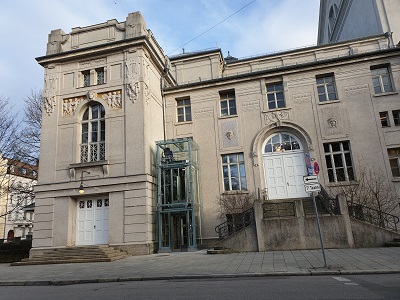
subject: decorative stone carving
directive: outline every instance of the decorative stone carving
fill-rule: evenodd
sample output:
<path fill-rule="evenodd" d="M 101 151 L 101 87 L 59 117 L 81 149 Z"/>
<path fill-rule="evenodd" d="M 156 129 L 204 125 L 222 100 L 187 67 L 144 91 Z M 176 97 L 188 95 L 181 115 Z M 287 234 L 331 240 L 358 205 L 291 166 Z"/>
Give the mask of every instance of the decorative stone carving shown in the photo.
<path fill-rule="evenodd" d="M 96 99 L 97 97 L 97 93 L 94 91 L 88 91 L 86 94 L 87 99 L 88 101 L 92 101 Z"/>
<path fill-rule="evenodd" d="M 70 116 L 74 114 L 76 108 L 82 99 L 85 99 L 83 98 L 71 98 L 69 99 L 64 99 L 63 102 L 63 115 L 66 116 Z"/>
<path fill-rule="evenodd" d="M 109 92 L 102 95 L 102 98 L 107 104 L 110 108 L 115 109 L 122 108 L 122 102 L 121 91 L 112 91 L 114 92 Z"/>
<path fill-rule="evenodd" d="M 311 94 L 309 93 L 305 93 L 303 94 L 299 94 L 293 95 L 293 100 L 295 104 L 302 104 L 306 102 L 309 102 L 311 99 Z"/>
<path fill-rule="evenodd" d="M 331 118 L 330 118 L 327 120 L 328 124 L 329 127 L 332 128 L 337 128 L 337 119 L 333 117 Z"/>
<path fill-rule="evenodd" d="M 53 75 L 46 75 L 45 78 L 45 86 L 43 98 L 43 107 L 47 114 L 50 115 L 53 111 L 56 105 L 56 94 L 57 80 L 58 80 L 57 76 Z"/>
<path fill-rule="evenodd" d="M 196 119 L 200 119 L 211 118 L 215 115 L 214 114 L 213 108 L 201 108 L 203 109 L 199 109 L 195 110 L 194 114 Z"/>
<path fill-rule="evenodd" d="M 128 82 L 126 88 L 127 86 L 127 93 L 130 100 L 134 103 L 137 99 L 139 95 L 140 90 L 139 81 L 139 71 L 140 65 L 135 59 L 131 58 L 126 61 L 126 71 Z"/>
<path fill-rule="evenodd" d="M 233 147 L 239 146 L 239 141 L 237 131 L 238 133 L 238 126 L 237 121 L 231 121 L 227 122 L 223 122 L 221 126 L 221 130 L 223 134 L 223 146 L 224 148 Z"/>
<path fill-rule="evenodd" d="M 346 96 L 352 96 L 360 94 L 367 93 L 369 92 L 369 88 L 368 84 L 362 84 L 364 85 L 353 86 L 345 87 L 344 89 Z"/>
<path fill-rule="evenodd" d="M 251 111 L 260 110 L 260 106 L 258 101 L 250 101 L 248 102 L 244 102 L 243 105 L 243 110 L 244 112 Z"/>
<path fill-rule="evenodd" d="M 283 110 L 281 111 L 277 111 L 266 113 L 264 115 L 265 120 L 265 124 L 268 125 L 274 123 L 278 123 L 283 120 L 287 120 L 286 121 L 291 119 L 290 115 L 289 110 Z"/>

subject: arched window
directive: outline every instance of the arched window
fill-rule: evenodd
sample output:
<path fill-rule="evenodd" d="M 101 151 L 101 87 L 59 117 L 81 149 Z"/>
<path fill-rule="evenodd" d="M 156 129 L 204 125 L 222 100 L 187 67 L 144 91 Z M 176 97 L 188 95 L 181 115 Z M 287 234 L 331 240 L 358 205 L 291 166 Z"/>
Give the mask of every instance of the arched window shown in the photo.
<path fill-rule="evenodd" d="M 290 134 L 286 133 L 277 133 L 270 137 L 264 146 L 263 153 L 267 153 L 266 154 L 270 153 L 283 152 L 296 150 L 300 150 L 302 149 L 301 144 L 296 137 Z"/>
<path fill-rule="evenodd" d="M 103 106 L 98 103 L 94 103 L 86 108 L 82 118 L 81 127 L 81 135 L 80 154 L 81 162 L 98 161 L 105 160 L 105 110 Z"/>

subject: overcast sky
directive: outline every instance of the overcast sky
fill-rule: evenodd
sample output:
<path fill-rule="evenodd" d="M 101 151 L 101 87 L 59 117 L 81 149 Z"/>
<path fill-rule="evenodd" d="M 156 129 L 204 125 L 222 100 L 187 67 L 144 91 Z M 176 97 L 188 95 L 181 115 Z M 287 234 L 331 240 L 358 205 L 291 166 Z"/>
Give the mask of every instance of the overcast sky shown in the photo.
<path fill-rule="evenodd" d="M 1 41 L 0 56 L 0 96 L 9 99 L 14 105 L 15 110 L 22 113 L 25 98 L 31 94 L 31 90 L 40 90 L 43 86 L 43 68 L 37 64 L 35 57 L 45 56 L 48 34 L 55 29 L 61 29 L 70 34 L 71 28 L 80 27 L 101 23 L 114 18 L 123 23 L 130 12 L 141 11 L 149 28 L 167 55 L 179 54 L 184 47 L 186 52 L 217 47 L 221 48 L 225 57 L 229 50 L 231 55 L 239 58 L 249 56 L 316 44 L 319 6 L 319 0 L 146 0 L 0 0 L 0 37 Z M 208 30 L 222 21 L 222 23 L 209 31 Z"/>

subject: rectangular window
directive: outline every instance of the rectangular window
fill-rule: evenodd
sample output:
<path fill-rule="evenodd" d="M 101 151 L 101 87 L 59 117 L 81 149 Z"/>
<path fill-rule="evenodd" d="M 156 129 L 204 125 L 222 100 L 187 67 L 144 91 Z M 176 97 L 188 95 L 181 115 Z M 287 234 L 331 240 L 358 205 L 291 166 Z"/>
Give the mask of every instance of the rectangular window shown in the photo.
<path fill-rule="evenodd" d="M 220 92 L 220 102 L 221 112 L 221 116 L 226 116 L 237 115 L 235 93 L 234 91 L 230 91 L 228 92 Z"/>
<path fill-rule="evenodd" d="M 90 86 L 90 70 L 86 70 L 88 71 L 84 71 L 82 72 L 83 80 L 83 86 L 85 87 Z"/>
<path fill-rule="evenodd" d="M 105 82 L 105 75 L 104 68 L 100 68 L 96 69 L 97 81 L 98 86 L 100 84 L 104 84 Z"/>
<path fill-rule="evenodd" d="M 400 110 L 395 110 L 397 111 L 392 111 L 393 119 L 395 127 L 396 126 L 400 126 Z"/>
<path fill-rule="evenodd" d="M 374 93 L 377 94 L 385 93 L 389 92 L 393 92 L 393 89 L 391 75 L 389 67 L 387 66 L 383 67 L 381 66 L 379 67 L 371 67 L 372 82 L 373 82 L 374 89 Z"/>
<path fill-rule="evenodd" d="M 271 84 L 267 84 L 266 89 L 267 87 L 267 92 L 268 108 L 270 109 L 281 108 L 285 107 L 285 103 L 283 89 L 283 83 L 281 82 L 279 83 Z"/>
<path fill-rule="evenodd" d="M 380 112 L 379 115 L 380 113 L 380 119 L 382 128 L 383 127 L 390 127 L 388 112 Z"/>
<path fill-rule="evenodd" d="M 354 172 L 352 160 L 351 155 L 350 145 L 348 141 L 339 142 L 329 143 L 324 144 L 324 149 L 327 168 L 329 180 L 329 182 L 334 182 L 349 181 L 354 180 Z"/>
<path fill-rule="evenodd" d="M 239 153 L 233 154 L 222 155 L 223 181 L 224 179 L 224 190 L 226 191 L 247 190 L 246 174 L 245 173 L 244 157 L 243 153 Z"/>
<path fill-rule="evenodd" d="M 390 165 L 392 172 L 393 177 L 400 177 L 400 148 L 391 148 L 393 149 L 388 149 L 388 153 Z"/>
<path fill-rule="evenodd" d="M 178 122 L 185 122 L 192 121 L 191 110 L 191 106 L 190 99 L 179 99 L 181 100 L 177 100 L 177 116 Z"/>
<path fill-rule="evenodd" d="M 321 102 L 333 100 L 337 100 L 338 98 L 337 96 L 335 82 L 333 73 L 329 75 L 320 75 L 316 77 L 317 88 L 319 100 Z"/>

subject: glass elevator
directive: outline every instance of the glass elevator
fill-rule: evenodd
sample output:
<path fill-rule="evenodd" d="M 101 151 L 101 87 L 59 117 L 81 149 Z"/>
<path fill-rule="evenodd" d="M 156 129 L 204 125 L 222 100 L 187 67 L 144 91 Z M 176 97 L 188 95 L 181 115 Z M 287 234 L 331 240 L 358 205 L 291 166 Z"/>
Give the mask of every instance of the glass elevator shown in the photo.
<path fill-rule="evenodd" d="M 180 139 L 168 140 L 156 142 L 157 148 L 156 158 L 157 160 L 157 204 L 158 226 L 158 242 L 159 252 L 186 251 L 195 251 L 197 248 L 197 244 L 201 239 L 201 211 L 199 191 L 198 145 L 190 138 L 182 138 Z"/>

